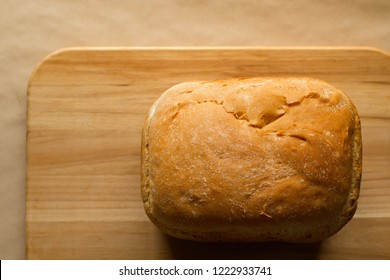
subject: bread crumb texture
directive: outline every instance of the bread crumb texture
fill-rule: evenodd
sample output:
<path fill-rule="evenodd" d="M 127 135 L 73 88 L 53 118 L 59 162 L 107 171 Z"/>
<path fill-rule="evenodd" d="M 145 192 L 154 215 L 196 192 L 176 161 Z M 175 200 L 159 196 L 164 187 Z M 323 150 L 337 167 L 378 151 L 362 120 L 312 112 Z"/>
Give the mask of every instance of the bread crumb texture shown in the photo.
<path fill-rule="evenodd" d="M 151 110 L 144 127 L 142 150 L 142 192 L 146 211 L 151 220 L 165 232 L 176 237 L 204 241 L 263 241 L 278 240 L 292 242 L 317 241 L 332 235 L 351 219 L 355 211 L 361 177 L 361 154 L 360 125 L 356 110 L 348 97 L 339 90 L 323 81 L 307 78 L 239 78 L 235 79 L 201 82 L 187 82 L 172 87 L 157 100 Z"/>

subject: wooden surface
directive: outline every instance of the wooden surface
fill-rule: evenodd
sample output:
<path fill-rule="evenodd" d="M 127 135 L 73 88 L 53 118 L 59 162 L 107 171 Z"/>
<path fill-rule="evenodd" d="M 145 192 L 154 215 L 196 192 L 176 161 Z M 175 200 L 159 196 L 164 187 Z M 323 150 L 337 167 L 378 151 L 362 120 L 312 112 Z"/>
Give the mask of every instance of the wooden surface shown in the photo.
<path fill-rule="evenodd" d="M 312 49 L 204 48 L 193 49 L 127 48 L 107 49 L 67 49 L 51 55 L 39 65 L 29 81 L 28 94 L 26 249 L 28 259 L 284 259 L 390 259 L 390 56 L 379 51 L 367 48 Z M 351 222 L 336 235 L 320 243 L 306 244 L 261 243 L 257 244 L 207 244 L 178 240 L 165 236 L 146 218 L 140 195 L 140 141 L 143 122 L 149 108 L 157 97 L 172 85 L 189 80 L 207 80 L 234 77 L 265 75 L 303 75 L 324 79 L 344 91 L 352 98 L 361 116 L 363 139 L 363 177 L 357 213 Z"/>

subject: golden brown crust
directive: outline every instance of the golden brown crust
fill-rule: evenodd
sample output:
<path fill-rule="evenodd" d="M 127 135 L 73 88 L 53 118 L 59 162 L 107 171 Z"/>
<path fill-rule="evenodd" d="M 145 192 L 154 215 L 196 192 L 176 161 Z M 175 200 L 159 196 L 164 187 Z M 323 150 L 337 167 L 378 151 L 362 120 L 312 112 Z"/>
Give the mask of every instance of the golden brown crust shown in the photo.
<path fill-rule="evenodd" d="M 361 142 L 360 121 L 356 110 L 349 98 L 331 85 L 319 80 L 307 78 L 246 78 L 204 82 L 189 82 L 176 85 L 165 92 L 152 107 L 146 120 L 142 137 L 142 195 L 146 212 L 151 220 L 166 233 L 179 238 L 203 241 L 264 241 L 277 240 L 291 242 L 307 242 L 321 240 L 337 232 L 351 219 L 355 211 L 359 194 L 361 171 Z"/>

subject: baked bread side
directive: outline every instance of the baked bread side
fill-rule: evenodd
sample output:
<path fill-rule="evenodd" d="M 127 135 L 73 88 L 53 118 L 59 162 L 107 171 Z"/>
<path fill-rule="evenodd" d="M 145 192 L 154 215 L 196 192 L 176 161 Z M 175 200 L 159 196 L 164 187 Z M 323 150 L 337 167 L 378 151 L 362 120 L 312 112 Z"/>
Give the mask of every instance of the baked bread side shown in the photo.
<path fill-rule="evenodd" d="M 167 90 L 153 105 L 145 122 L 142 137 L 142 154 L 141 187 L 145 210 L 151 221 L 167 234 L 180 238 L 202 241 L 264 241 L 309 242 L 324 239 L 339 231 L 352 217 L 356 210 L 361 178 L 361 137 L 359 116 L 352 102 L 344 93 L 323 81 L 307 78 L 245 78 L 203 82 L 188 82 L 177 85 Z"/>

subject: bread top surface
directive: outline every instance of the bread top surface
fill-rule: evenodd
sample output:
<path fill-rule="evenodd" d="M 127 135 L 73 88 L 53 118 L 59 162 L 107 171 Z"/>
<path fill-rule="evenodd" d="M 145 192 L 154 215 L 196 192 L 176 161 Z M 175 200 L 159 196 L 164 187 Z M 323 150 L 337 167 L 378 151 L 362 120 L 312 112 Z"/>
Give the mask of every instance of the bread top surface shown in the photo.
<path fill-rule="evenodd" d="M 359 143 L 355 129 L 360 125 L 356 110 L 347 96 L 337 89 L 323 81 L 307 78 L 239 78 L 234 79 L 204 82 L 189 82 L 176 85 L 165 92 L 154 104 L 146 121 L 143 134 L 142 190 L 146 211 L 153 221 L 169 229 L 186 232 L 229 230 L 235 227 L 249 228 L 258 225 L 264 228 L 277 224 L 292 227 L 305 224 L 320 230 L 327 225 L 338 224 L 348 216 L 348 221 L 355 211 L 361 172 Z"/>

